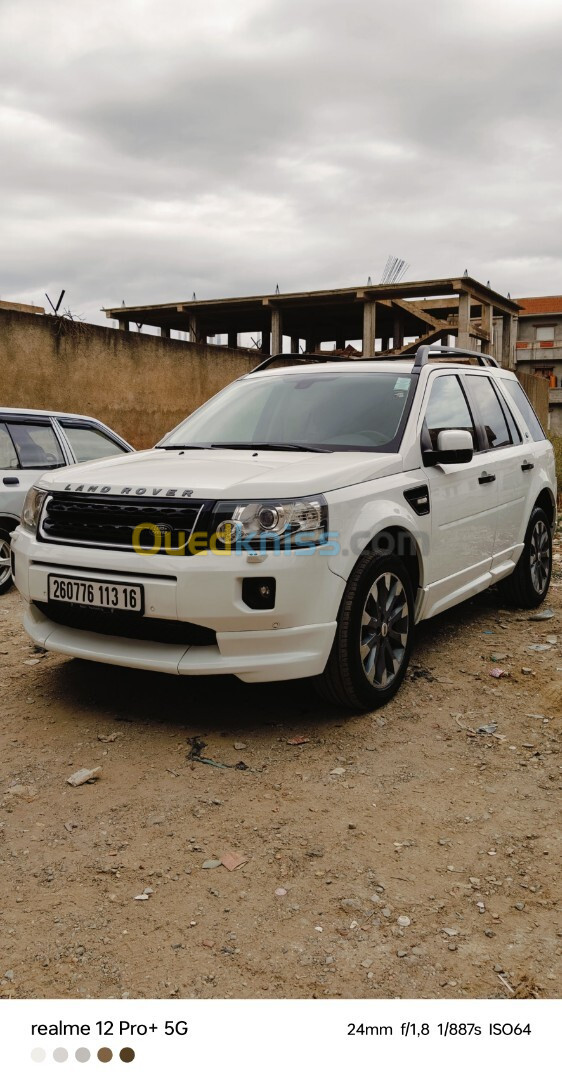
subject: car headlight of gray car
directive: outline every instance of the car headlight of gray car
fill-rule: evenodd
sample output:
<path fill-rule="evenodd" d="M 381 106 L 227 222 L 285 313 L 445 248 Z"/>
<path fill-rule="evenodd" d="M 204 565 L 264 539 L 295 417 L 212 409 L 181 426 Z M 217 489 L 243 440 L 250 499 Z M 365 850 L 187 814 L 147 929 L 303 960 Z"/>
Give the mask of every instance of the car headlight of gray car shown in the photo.
<path fill-rule="evenodd" d="M 44 502 L 47 495 L 47 491 L 33 485 L 28 491 L 23 508 L 21 521 L 25 528 L 36 533 Z"/>

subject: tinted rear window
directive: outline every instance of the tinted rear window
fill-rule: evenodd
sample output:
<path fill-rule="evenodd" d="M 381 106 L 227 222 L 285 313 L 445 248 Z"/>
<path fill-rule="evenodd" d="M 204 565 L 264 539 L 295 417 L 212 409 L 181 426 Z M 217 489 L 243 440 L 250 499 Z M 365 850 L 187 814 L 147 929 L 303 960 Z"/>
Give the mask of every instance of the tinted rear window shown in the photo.
<path fill-rule="evenodd" d="M 546 436 L 533 408 L 527 396 L 520 383 L 513 380 L 501 379 L 500 381 L 501 388 L 508 398 L 511 398 L 520 412 L 527 426 L 533 440 L 538 441 L 544 440 Z"/>

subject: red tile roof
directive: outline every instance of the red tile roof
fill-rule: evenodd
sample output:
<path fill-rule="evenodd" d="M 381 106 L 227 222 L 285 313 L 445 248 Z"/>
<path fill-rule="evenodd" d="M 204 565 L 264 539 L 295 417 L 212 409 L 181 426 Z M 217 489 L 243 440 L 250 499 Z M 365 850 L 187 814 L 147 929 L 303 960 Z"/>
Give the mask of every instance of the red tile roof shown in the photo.
<path fill-rule="evenodd" d="M 523 310 L 519 312 L 519 317 L 531 315 L 539 315 L 562 314 L 562 295 L 555 296 L 544 296 L 521 298 L 516 299 L 516 303 L 520 305 Z"/>

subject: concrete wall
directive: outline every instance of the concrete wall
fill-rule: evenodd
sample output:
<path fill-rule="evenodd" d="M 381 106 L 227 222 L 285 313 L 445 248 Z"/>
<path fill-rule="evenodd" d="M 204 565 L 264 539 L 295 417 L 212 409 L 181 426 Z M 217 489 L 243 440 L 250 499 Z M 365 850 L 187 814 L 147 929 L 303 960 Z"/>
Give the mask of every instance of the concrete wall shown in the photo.
<path fill-rule="evenodd" d="M 178 341 L 44 316 L 0 309 L 0 406 L 51 409 L 89 414 L 104 421 L 139 449 L 151 446 L 182 419 L 227 384 L 256 365 L 263 357 L 257 352 Z"/>

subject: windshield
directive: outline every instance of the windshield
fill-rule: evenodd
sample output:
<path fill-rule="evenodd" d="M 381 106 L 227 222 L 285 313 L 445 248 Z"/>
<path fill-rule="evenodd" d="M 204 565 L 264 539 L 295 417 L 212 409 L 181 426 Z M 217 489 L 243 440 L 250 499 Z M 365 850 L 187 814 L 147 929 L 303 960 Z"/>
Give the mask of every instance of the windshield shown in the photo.
<path fill-rule="evenodd" d="M 261 377 L 234 382 L 183 422 L 158 445 L 167 447 L 184 446 L 264 446 L 283 449 L 372 450 L 390 452 L 398 449 L 413 394 L 414 380 L 412 376 L 387 372 L 313 373 Z"/>

